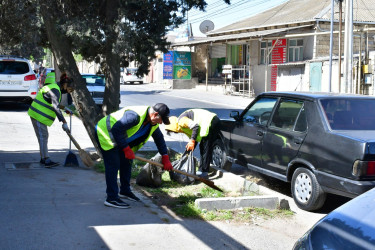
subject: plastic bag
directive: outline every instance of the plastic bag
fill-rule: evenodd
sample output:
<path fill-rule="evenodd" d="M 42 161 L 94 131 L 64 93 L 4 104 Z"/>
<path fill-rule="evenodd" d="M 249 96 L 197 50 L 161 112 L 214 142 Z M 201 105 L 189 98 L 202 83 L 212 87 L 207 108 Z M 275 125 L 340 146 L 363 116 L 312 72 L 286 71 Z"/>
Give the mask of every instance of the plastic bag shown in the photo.
<path fill-rule="evenodd" d="M 162 168 L 147 163 L 142 169 L 138 175 L 136 179 L 136 184 L 143 186 L 156 188 L 161 186 L 162 182 L 162 178 L 161 177 L 163 172 Z M 151 160 L 161 163 L 161 156 L 158 152 L 158 154 L 154 156 Z"/>
<path fill-rule="evenodd" d="M 176 169 L 195 175 L 196 173 L 196 167 L 197 161 L 194 157 L 192 151 L 186 152 L 185 150 L 185 152 L 180 159 L 173 162 L 172 165 L 174 169 Z M 171 171 L 169 173 L 171 180 L 173 180 L 179 183 L 184 185 L 188 185 L 194 183 L 195 179 L 191 177 L 184 175 Z"/>

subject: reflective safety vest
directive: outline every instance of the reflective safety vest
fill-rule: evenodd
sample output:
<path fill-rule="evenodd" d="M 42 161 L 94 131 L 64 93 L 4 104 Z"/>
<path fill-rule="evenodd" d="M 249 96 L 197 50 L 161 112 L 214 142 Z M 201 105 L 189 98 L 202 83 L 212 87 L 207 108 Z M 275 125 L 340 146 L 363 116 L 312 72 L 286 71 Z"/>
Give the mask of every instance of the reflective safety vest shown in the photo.
<path fill-rule="evenodd" d="M 202 137 L 206 137 L 208 135 L 212 120 L 216 115 L 216 114 L 206 110 L 200 109 L 191 109 L 184 112 L 186 112 L 193 111 L 194 115 L 193 121 L 197 123 L 199 125 L 199 129 L 196 140 L 198 142 L 202 141 Z M 190 139 L 192 134 L 192 130 L 189 128 L 182 128 L 181 126 L 181 129 Z"/>
<path fill-rule="evenodd" d="M 116 122 L 122 118 L 125 112 L 130 110 L 136 112 L 140 116 L 140 120 L 138 124 L 132 127 L 126 131 L 127 138 L 129 138 L 137 132 L 140 128 L 146 119 L 148 114 L 148 110 L 149 106 L 128 106 L 130 107 L 125 107 L 113 113 L 104 117 L 98 122 L 97 127 L 97 133 L 101 148 L 106 151 L 107 151 L 117 146 L 116 142 L 113 135 L 111 131 L 113 126 Z M 139 150 L 148 140 L 153 133 L 159 126 L 159 124 L 155 124 L 157 125 L 152 126 L 150 131 L 145 140 L 138 145 L 131 148 L 135 152 Z"/>
<path fill-rule="evenodd" d="M 52 125 L 56 117 L 56 114 L 54 109 L 52 103 L 48 103 L 43 97 L 43 94 L 47 93 L 53 89 L 57 89 L 60 93 L 59 102 L 61 101 L 61 91 L 59 86 L 55 83 L 52 84 L 46 85 L 38 92 L 38 93 L 36 97 L 32 103 L 28 111 L 28 115 L 33 118 L 42 123 L 48 126 Z"/>

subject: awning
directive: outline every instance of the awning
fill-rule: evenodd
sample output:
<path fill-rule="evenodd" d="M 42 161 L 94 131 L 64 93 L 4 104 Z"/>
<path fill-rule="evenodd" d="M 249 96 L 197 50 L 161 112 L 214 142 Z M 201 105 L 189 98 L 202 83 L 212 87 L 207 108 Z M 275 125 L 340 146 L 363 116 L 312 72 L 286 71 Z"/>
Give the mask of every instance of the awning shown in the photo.
<path fill-rule="evenodd" d="M 244 33 L 240 33 L 228 35 L 209 37 L 199 40 L 194 40 L 190 41 L 173 43 L 172 47 L 186 46 L 190 46 L 209 43 L 215 43 L 219 42 L 220 43 L 231 42 L 239 40 L 244 40 L 252 38 L 253 39 L 260 38 L 269 35 L 283 32 L 295 29 L 306 28 L 306 27 L 310 27 L 313 25 L 305 25 L 303 26 L 291 27 L 275 29 L 266 30 L 249 32 Z"/>

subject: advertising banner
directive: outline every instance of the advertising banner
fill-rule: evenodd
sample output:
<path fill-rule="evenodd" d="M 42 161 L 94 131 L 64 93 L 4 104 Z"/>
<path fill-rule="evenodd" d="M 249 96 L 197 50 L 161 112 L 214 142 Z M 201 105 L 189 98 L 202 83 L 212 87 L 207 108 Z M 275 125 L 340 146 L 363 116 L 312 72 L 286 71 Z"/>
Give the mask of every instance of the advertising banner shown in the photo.
<path fill-rule="evenodd" d="M 163 59 L 163 79 L 173 79 L 173 51 L 169 51 L 169 52 L 164 54 Z"/>
<path fill-rule="evenodd" d="M 286 39 L 280 39 L 278 40 L 273 40 L 272 42 L 273 46 L 275 43 L 275 45 L 272 51 L 272 64 L 281 64 L 286 62 L 286 54 L 287 52 Z M 271 69 L 271 91 L 276 91 L 277 89 L 277 78 L 278 70 L 276 65 L 273 65 Z"/>
<path fill-rule="evenodd" d="M 191 79 L 191 66 L 174 66 L 173 79 Z"/>
<path fill-rule="evenodd" d="M 175 66 L 191 66 L 191 52 L 174 51 L 173 60 L 174 67 Z"/>

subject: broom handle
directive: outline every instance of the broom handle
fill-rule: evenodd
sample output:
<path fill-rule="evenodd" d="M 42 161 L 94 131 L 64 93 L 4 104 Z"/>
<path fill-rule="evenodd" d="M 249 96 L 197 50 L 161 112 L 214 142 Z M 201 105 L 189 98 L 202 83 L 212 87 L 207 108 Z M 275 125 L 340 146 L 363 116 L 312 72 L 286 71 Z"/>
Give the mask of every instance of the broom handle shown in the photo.
<path fill-rule="evenodd" d="M 72 115 L 70 112 L 70 131 L 72 134 Z M 71 144 L 72 140 L 70 138 L 69 143 L 69 151 L 71 151 Z"/>
<path fill-rule="evenodd" d="M 78 150 L 81 150 L 81 148 L 78 143 L 74 138 L 69 131 L 66 131 L 67 134 L 75 146 Z"/>

